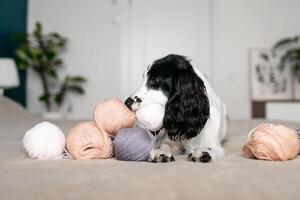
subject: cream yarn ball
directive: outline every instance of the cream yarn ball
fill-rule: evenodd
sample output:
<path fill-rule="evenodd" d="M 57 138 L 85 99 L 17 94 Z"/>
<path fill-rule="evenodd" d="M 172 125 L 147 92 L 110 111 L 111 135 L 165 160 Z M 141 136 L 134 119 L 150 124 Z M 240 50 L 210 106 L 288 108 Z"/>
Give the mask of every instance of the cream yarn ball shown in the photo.
<path fill-rule="evenodd" d="M 165 112 L 165 110 L 163 106 L 159 104 L 152 104 L 143 107 L 136 111 L 137 126 L 151 131 L 155 131 L 160 130 L 163 124 L 163 120 Z"/>
<path fill-rule="evenodd" d="M 36 125 L 25 133 L 23 140 L 23 146 L 27 152 L 30 158 L 39 159 L 53 159 L 57 158 L 62 155 L 64 151 L 65 143 L 65 137 L 63 133 L 60 128 L 53 124 L 48 122 L 41 122 Z"/>

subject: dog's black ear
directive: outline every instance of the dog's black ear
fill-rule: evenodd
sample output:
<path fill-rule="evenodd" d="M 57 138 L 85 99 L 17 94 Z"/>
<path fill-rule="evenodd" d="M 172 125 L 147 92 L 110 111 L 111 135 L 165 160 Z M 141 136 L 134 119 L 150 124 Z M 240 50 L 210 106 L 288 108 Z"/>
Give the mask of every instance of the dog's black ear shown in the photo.
<path fill-rule="evenodd" d="M 206 89 L 204 83 L 197 75 L 189 63 L 187 62 L 189 66 L 181 68 L 176 78 L 174 78 L 172 90 L 165 108 L 165 114 L 163 122 L 163 125 L 170 139 L 175 140 L 180 140 L 189 139 L 196 136 L 203 128 L 207 121 L 209 117 L 210 113 L 209 100 L 207 96 Z"/>

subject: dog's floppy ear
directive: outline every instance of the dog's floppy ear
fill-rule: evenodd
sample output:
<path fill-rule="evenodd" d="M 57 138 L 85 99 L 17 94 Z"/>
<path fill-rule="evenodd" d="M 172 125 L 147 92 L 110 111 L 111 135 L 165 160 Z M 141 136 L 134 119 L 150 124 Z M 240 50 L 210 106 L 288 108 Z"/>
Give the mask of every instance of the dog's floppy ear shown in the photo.
<path fill-rule="evenodd" d="M 165 109 L 165 114 L 163 122 L 163 125 L 169 137 L 174 140 L 180 140 L 189 139 L 196 136 L 203 128 L 206 123 L 210 113 L 209 102 L 206 92 L 206 89 L 203 81 L 198 77 L 189 63 L 188 64 L 189 66 L 181 68 L 178 74 L 178 77 L 174 78 L 173 83 L 173 87 L 171 92 L 167 103 Z"/>

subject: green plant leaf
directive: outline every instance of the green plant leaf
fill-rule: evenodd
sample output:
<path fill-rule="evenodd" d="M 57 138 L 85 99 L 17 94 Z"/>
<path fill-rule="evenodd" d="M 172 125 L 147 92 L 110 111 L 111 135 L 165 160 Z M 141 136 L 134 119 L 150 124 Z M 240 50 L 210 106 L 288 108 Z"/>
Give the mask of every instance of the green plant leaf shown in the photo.
<path fill-rule="evenodd" d="M 67 40 L 63 40 L 63 39 L 59 41 L 57 41 L 54 45 L 53 44 L 54 48 L 61 49 L 65 47 L 66 41 Z"/>
<path fill-rule="evenodd" d="M 63 63 L 61 59 L 57 59 L 53 61 L 53 65 L 58 66 L 62 65 L 62 63 Z"/>
<path fill-rule="evenodd" d="M 20 60 L 24 60 L 24 61 L 28 60 L 28 56 L 25 49 L 23 48 L 19 48 L 16 50 L 16 54 L 17 56 Z"/>
<path fill-rule="evenodd" d="M 46 39 L 45 43 L 48 49 L 55 50 L 60 50 L 64 48 L 66 44 L 67 40 L 67 39 L 62 37 L 58 35 L 55 37 L 51 37 L 51 36 Z"/>
<path fill-rule="evenodd" d="M 47 73 L 48 73 L 49 77 L 50 75 L 51 77 L 56 79 L 58 77 L 57 72 L 53 69 L 49 69 Z"/>
<path fill-rule="evenodd" d="M 61 105 L 63 99 L 62 98 L 62 94 L 57 94 L 56 96 L 55 94 L 54 100 L 57 105 Z"/>
<path fill-rule="evenodd" d="M 70 85 L 72 86 L 68 86 L 68 88 L 69 90 L 82 95 L 85 93 L 83 88 L 81 86 L 77 85 Z"/>
<path fill-rule="evenodd" d="M 53 32 L 54 33 L 50 33 L 49 36 L 51 38 L 53 38 L 60 39 L 61 37 L 59 33 Z"/>
<path fill-rule="evenodd" d="M 42 95 L 39 97 L 39 101 L 43 101 L 41 102 L 45 101 L 44 102 L 48 100 L 49 100 L 50 96 L 51 95 L 44 95 L 46 94 Z"/>
<path fill-rule="evenodd" d="M 281 70 L 283 70 L 287 63 L 292 62 L 290 61 L 295 61 L 300 60 L 300 48 L 292 48 L 294 49 L 290 49 L 287 51 L 285 53 L 280 59 L 279 68 Z"/>
<path fill-rule="evenodd" d="M 28 47 L 27 51 L 31 58 L 33 59 L 37 59 L 41 58 L 42 54 L 43 54 L 42 50 L 32 47 Z"/>
<path fill-rule="evenodd" d="M 273 51 L 275 51 L 280 48 L 288 46 L 291 44 L 296 43 L 298 40 L 299 39 L 298 36 L 294 36 L 296 37 L 285 38 L 281 40 L 276 43 L 275 44 L 272 48 Z"/>
<path fill-rule="evenodd" d="M 85 78 L 81 76 L 72 76 L 74 77 L 69 77 L 69 81 L 70 81 L 78 83 L 82 83 L 86 82 L 86 78 Z"/>
<path fill-rule="evenodd" d="M 60 47 L 64 47 L 66 45 L 67 41 L 67 39 L 63 38 L 61 38 L 58 44 Z"/>
<path fill-rule="evenodd" d="M 33 36 L 38 40 L 40 40 L 42 36 L 42 26 L 40 22 L 36 22 L 34 31 L 33 32 Z"/>
<path fill-rule="evenodd" d="M 51 61 L 56 57 L 56 53 L 53 51 L 47 51 L 49 52 L 45 52 L 45 54 L 48 60 Z"/>
<path fill-rule="evenodd" d="M 19 69 L 24 70 L 28 68 L 29 66 L 28 62 L 25 60 L 18 59 L 17 61 L 17 65 Z"/>

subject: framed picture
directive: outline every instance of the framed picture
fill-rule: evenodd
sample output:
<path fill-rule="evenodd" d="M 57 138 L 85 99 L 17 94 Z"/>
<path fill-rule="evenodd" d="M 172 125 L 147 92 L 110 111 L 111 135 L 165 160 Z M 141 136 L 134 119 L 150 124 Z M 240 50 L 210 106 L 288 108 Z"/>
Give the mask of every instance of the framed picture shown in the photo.
<path fill-rule="evenodd" d="M 293 89 L 295 85 L 292 80 L 291 72 L 289 67 L 285 67 L 283 70 L 279 69 L 278 64 L 282 55 L 278 54 L 274 56 L 269 48 L 252 48 L 249 52 L 250 79 L 250 83 L 252 100 L 257 101 L 283 100 L 289 100 L 293 99 Z M 300 92 L 299 95 L 300 98 Z"/>

